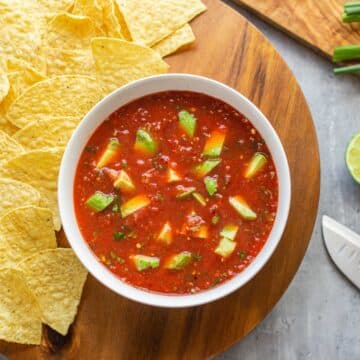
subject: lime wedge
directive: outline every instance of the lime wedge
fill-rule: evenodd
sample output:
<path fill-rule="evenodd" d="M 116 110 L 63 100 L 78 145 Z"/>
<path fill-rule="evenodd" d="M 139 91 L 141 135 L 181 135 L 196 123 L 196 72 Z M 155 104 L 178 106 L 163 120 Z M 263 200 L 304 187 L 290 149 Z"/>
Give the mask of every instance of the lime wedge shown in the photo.
<path fill-rule="evenodd" d="M 351 175 L 354 179 L 356 182 L 360 184 L 360 132 L 356 134 L 355 134 L 351 140 L 347 148 L 346 153 L 346 164 L 349 171 Z"/>

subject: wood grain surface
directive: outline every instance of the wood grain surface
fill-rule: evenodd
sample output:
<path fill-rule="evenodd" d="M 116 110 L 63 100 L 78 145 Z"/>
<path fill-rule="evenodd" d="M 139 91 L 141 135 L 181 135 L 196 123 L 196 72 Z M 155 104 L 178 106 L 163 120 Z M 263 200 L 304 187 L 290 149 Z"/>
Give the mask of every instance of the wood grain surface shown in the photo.
<path fill-rule="evenodd" d="M 208 76 L 226 83 L 240 91 L 258 105 L 276 129 L 282 141 L 288 156 L 292 179 L 292 202 L 288 224 L 283 237 L 274 255 L 262 271 L 246 286 L 227 297 L 211 304 L 193 308 L 172 310 L 150 307 L 127 300 L 111 292 L 90 276 L 87 281 L 76 321 L 65 338 L 47 328 L 44 332 L 43 345 L 32 347 L 0 342 L 0 351 L 14 360 L 53 359 L 104 359 L 108 360 L 119 359 L 139 360 L 146 359 L 207 359 L 223 351 L 240 340 L 264 318 L 283 294 L 298 269 L 308 244 L 316 217 L 319 194 L 319 156 L 316 136 L 307 104 L 295 79 L 285 63 L 264 36 L 242 17 L 218 0 L 207 0 L 208 11 L 192 23 L 198 40 L 192 49 L 175 55 L 168 59 L 172 72 L 185 72 Z M 65 238 L 60 240 L 65 245 Z"/>
<path fill-rule="evenodd" d="M 256 13 L 264 19 L 283 30 L 289 34 L 328 58 L 332 58 L 333 49 L 337 46 L 351 44 L 360 44 L 360 24 L 344 24 L 341 20 L 345 0 L 242 0 L 230 0 L 239 4 Z"/>

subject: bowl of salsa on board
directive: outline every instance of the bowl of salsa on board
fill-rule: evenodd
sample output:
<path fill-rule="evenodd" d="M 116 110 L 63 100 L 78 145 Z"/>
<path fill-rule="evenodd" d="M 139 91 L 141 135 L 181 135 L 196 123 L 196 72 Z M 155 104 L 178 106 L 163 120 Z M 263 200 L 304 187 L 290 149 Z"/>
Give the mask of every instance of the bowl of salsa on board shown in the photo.
<path fill-rule="evenodd" d="M 98 103 L 85 117 L 75 131 L 67 147 L 62 161 L 59 178 L 59 207 L 64 230 L 70 244 L 80 260 L 93 276 L 113 291 L 130 299 L 150 305 L 166 307 L 184 307 L 204 304 L 220 298 L 238 289 L 250 280 L 267 262 L 280 240 L 287 220 L 291 196 L 289 167 L 283 147 L 271 124 L 254 104 L 232 88 L 211 79 L 187 74 L 172 74 L 151 77 L 136 81 L 117 90 Z"/>

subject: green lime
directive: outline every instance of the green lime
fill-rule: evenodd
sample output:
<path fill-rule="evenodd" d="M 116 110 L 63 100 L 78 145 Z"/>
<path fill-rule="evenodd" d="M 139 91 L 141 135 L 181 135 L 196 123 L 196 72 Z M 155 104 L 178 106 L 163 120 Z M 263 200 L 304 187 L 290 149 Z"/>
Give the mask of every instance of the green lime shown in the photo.
<path fill-rule="evenodd" d="M 347 148 L 346 153 L 346 164 L 349 171 L 351 175 L 354 179 L 356 182 L 360 184 L 360 132 L 356 134 L 355 134 L 351 140 Z"/>

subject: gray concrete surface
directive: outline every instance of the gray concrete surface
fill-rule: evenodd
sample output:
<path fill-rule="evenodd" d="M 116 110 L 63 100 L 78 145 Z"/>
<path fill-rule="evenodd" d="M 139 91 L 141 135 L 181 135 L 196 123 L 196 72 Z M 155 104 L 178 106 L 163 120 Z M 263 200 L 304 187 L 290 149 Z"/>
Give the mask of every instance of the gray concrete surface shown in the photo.
<path fill-rule="evenodd" d="M 302 88 L 311 110 L 317 131 L 320 146 L 322 174 L 321 197 L 318 218 L 308 251 L 299 270 L 289 288 L 277 305 L 262 323 L 250 334 L 239 343 L 217 358 L 218 360 L 360 360 L 360 291 L 350 284 L 338 271 L 329 258 L 323 244 L 320 221 L 323 214 L 329 215 L 360 233 L 360 186 L 356 185 L 348 175 L 344 162 L 344 152 L 348 141 L 352 134 L 360 130 L 360 78 L 353 76 L 334 77 L 331 63 L 325 60 L 272 27 L 237 7 L 233 5 L 267 36 L 290 66 Z"/>

